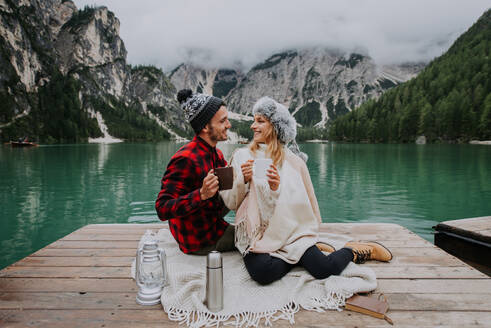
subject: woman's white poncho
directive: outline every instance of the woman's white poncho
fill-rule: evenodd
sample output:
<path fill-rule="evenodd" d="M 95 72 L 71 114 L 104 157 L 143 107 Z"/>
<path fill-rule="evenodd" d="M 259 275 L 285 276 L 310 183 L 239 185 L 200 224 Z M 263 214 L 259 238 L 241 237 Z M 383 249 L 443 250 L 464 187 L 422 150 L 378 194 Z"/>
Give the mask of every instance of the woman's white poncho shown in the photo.
<path fill-rule="evenodd" d="M 298 262 L 305 251 L 318 241 L 318 232 L 321 220 L 318 204 L 307 167 L 304 161 L 285 148 L 285 159 L 281 167 L 278 167 L 280 176 L 280 188 L 276 191 L 272 191 L 266 180 L 252 180 L 249 184 L 245 184 L 240 165 L 250 159 L 265 158 L 265 148 L 263 144 L 254 157 L 249 148 L 241 148 L 234 153 L 231 164 L 234 168 L 234 183 L 232 189 L 219 192 L 222 198 L 229 209 L 236 211 L 235 227 L 235 245 L 244 256 L 247 252 L 262 253 L 268 253 L 285 261 L 293 264 Z"/>

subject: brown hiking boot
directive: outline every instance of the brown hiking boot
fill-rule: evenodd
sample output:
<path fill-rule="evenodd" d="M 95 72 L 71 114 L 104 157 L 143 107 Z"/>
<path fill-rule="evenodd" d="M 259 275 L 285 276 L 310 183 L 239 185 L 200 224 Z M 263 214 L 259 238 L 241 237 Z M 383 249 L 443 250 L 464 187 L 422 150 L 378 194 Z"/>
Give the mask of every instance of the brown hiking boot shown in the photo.
<path fill-rule="evenodd" d="M 349 242 L 344 246 L 352 249 L 354 256 L 353 262 L 358 264 L 363 263 L 368 260 L 375 260 L 379 261 L 388 262 L 393 258 L 392 253 L 384 246 L 376 242 Z"/>
<path fill-rule="evenodd" d="M 329 244 L 322 242 L 317 242 L 316 244 L 317 248 L 323 252 L 331 253 L 335 251 L 334 247 Z"/>

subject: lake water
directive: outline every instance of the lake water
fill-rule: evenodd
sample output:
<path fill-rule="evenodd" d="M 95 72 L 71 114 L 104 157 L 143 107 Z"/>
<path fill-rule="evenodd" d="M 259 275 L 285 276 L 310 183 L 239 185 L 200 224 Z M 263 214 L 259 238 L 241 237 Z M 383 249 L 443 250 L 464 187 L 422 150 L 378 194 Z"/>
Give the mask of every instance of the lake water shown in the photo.
<path fill-rule="evenodd" d="M 160 188 L 160 179 L 171 156 L 182 144 L 164 142 L 156 144 L 117 144 L 105 145 L 91 144 L 52 146 L 42 146 L 30 149 L 12 149 L 6 146 L 0 147 L 0 269 L 8 265 L 85 225 L 95 223 L 133 223 L 158 222 L 153 203 Z M 374 145 L 324 143 L 299 145 L 309 156 L 308 164 L 324 222 L 391 222 L 404 226 L 428 240 L 433 241 L 430 228 L 440 221 L 491 215 L 491 147 L 475 145 Z M 227 159 L 238 145 L 219 145 Z"/>

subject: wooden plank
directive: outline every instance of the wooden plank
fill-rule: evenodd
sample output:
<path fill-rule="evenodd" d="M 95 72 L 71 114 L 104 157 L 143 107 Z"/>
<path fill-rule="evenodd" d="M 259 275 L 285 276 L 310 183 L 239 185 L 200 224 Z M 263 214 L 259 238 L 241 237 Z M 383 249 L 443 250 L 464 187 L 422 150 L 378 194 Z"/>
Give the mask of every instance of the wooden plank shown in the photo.
<path fill-rule="evenodd" d="M 141 239 L 143 232 L 141 233 L 137 232 L 132 234 L 115 234 L 101 233 L 100 231 L 97 233 L 81 233 L 71 234 L 63 238 L 64 241 L 138 241 Z M 356 240 L 373 240 L 377 241 L 379 240 L 390 241 L 403 239 L 408 240 L 416 241 L 420 241 L 422 239 L 416 235 L 408 235 L 404 233 L 395 233 L 388 236 L 384 234 L 378 233 L 380 234 L 346 234 L 346 233 L 342 235 L 353 237 L 351 238 L 356 238 Z"/>
<path fill-rule="evenodd" d="M 474 326 L 488 326 L 491 321 L 491 313 L 487 312 L 461 311 L 453 311 L 449 312 L 443 311 L 393 311 L 389 310 L 389 314 L 394 323 L 394 327 L 453 327 L 458 328 Z M 322 313 L 320 314 L 313 311 L 305 311 L 300 315 L 295 317 L 295 326 L 314 328 L 337 327 L 393 327 L 384 320 L 373 318 L 367 315 L 349 311 L 337 312 L 330 311 L 326 314 Z M 281 321 L 280 327 L 288 327 L 287 323 Z"/>
<path fill-rule="evenodd" d="M 109 278 L 101 279 L 92 279 L 82 278 L 78 279 L 34 278 L 0 278 L 0 291 L 5 292 L 109 292 L 127 292 L 136 291 L 136 287 L 133 279 L 113 279 Z M 391 293 L 463 293 L 486 294 L 491 294 L 491 279 L 383 279 L 378 279 L 378 286 L 376 292 Z"/>
<path fill-rule="evenodd" d="M 491 235 L 487 232 L 491 230 L 491 216 L 485 217 L 466 219 L 449 221 L 441 222 L 435 226 L 435 230 L 440 231 L 444 231 L 454 233 L 465 237 L 470 238 L 481 241 L 487 243 L 491 243 Z"/>
<path fill-rule="evenodd" d="M 13 278 L 92 278 L 126 278 L 130 277 L 130 267 L 51 267 L 32 267 L 10 266 L 0 272 L 0 277 Z"/>
<path fill-rule="evenodd" d="M 456 233 L 458 233 L 463 230 L 469 232 L 474 233 L 481 236 L 486 237 L 489 239 L 491 230 L 489 224 L 485 225 L 471 224 L 473 225 L 461 225 L 439 224 L 435 227 L 437 227 L 440 229 L 436 229 L 438 230 L 447 230 L 452 232 L 451 228 L 452 230 L 453 228 Z M 445 227 L 442 229 L 440 227 Z M 444 228 L 447 227 L 447 229 Z"/>
<path fill-rule="evenodd" d="M 446 267 L 459 266 L 466 266 L 465 262 L 462 261 L 452 256 L 447 256 L 443 255 L 430 257 L 424 256 L 400 256 L 394 255 L 394 258 L 388 263 L 384 262 L 370 261 L 365 263 L 371 266 L 422 266 L 442 266 Z"/>
<path fill-rule="evenodd" d="M 32 254 L 30 257 L 78 257 L 97 257 L 101 256 L 114 257 L 126 257 L 135 256 L 136 252 L 136 248 L 130 248 L 124 249 L 125 248 L 112 249 L 114 248 L 106 249 L 89 249 L 91 248 L 83 249 L 69 248 L 65 249 L 59 248 L 44 248 Z"/>
<path fill-rule="evenodd" d="M 60 248 L 44 248 L 34 253 L 29 257 L 38 257 L 36 256 L 45 257 L 53 256 L 60 257 L 87 257 L 91 256 L 95 257 L 99 256 L 116 257 L 131 257 L 135 256 L 136 248 L 101 249 L 99 248 L 94 249 L 86 248 L 81 249 L 73 248 L 62 249 Z M 395 247 L 391 247 L 390 250 L 393 253 L 394 257 L 403 256 L 407 257 L 414 256 L 423 256 L 435 258 L 435 262 L 446 257 L 455 258 L 437 247 L 425 248 Z"/>
<path fill-rule="evenodd" d="M 164 226 L 163 227 L 155 229 L 116 229 L 112 230 L 105 228 L 98 229 L 94 229 L 80 230 L 73 232 L 66 236 L 77 235 L 82 235 L 99 234 L 122 235 L 138 235 L 140 236 L 148 230 L 157 231 L 161 229 L 168 229 L 166 228 L 168 227 Z"/>
<path fill-rule="evenodd" d="M 76 292 L 41 293 L 29 292 L 20 293 L 2 292 L 0 295 L 0 309 L 4 310 L 23 309 L 61 309 L 65 310 L 72 309 L 105 309 L 109 310 L 114 309 L 129 309 L 137 310 L 143 307 L 135 302 L 136 293 L 128 293 Z M 397 311 L 398 310 L 413 311 L 424 309 L 428 311 L 488 311 L 491 307 L 491 299 L 480 294 L 421 294 L 397 293 L 393 294 L 385 293 L 389 302 L 391 310 Z M 161 305 L 156 305 L 155 309 L 161 308 Z"/>
<path fill-rule="evenodd" d="M 142 233 L 127 234 L 123 234 L 89 233 L 78 233 L 76 234 L 71 234 L 63 238 L 63 240 L 68 241 L 138 241 L 142 238 Z"/>
<path fill-rule="evenodd" d="M 130 271 L 130 267 L 34 267 L 12 266 L 0 271 L 0 277 L 11 278 L 112 278 L 124 278 L 129 277 Z M 433 279 L 437 278 L 460 279 L 487 278 L 486 275 L 468 266 L 456 266 L 452 267 L 436 266 L 415 266 L 411 267 L 405 266 L 395 266 L 389 263 L 385 265 L 375 264 L 368 262 L 365 265 L 372 268 L 379 279 L 384 278 L 388 278 L 393 279 L 397 278 L 412 279 Z"/>
<path fill-rule="evenodd" d="M 137 310 L 143 307 L 135 302 L 136 292 L 130 293 L 124 293 L 78 292 L 39 293 L 29 292 L 20 293 L 2 292 L 0 295 L 0 309 L 4 310 L 13 309 L 70 309 L 85 309 L 89 310 L 102 309 L 130 309 Z M 159 309 L 163 308 L 160 304 L 155 306 L 149 306 L 148 309 Z"/>
<path fill-rule="evenodd" d="M 136 250 L 138 245 L 138 241 L 82 241 L 71 241 L 62 239 L 55 242 L 47 246 L 49 248 L 64 248 L 62 249 L 71 248 L 100 248 L 104 249 L 113 248 L 132 248 Z"/>
<path fill-rule="evenodd" d="M 157 223 L 158 224 L 92 224 L 82 227 L 74 232 L 97 231 L 117 232 L 140 231 L 144 232 L 149 229 L 151 230 L 155 230 L 163 228 L 168 228 L 168 224 L 166 223 L 161 224 Z"/>
<path fill-rule="evenodd" d="M 411 240 L 402 239 L 396 240 L 385 240 L 384 238 L 380 238 L 375 241 L 377 241 L 381 243 L 385 246 L 389 248 L 396 247 L 422 248 L 438 248 L 429 242 L 420 238 L 421 239 Z"/>
<path fill-rule="evenodd" d="M 483 230 L 481 231 L 487 230 L 491 228 L 491 223 L 486 222 L 482 222 L 478 223 L 479 222 L 471 223 L 466 223 L 460 224 L 458 222 L 454 223 L 449 223 L 446 225 L 461 229 L 466 230 L 477 232 Z"/>
<path fill-rule="evenodd" d="M 382 232 L 387 234 L 394 233 L 399 233 L 403 232 L 413 234 L 411 231 L 397 224 L 381 223 L 322 223 L 320 229 L 321 232 L 327 232 L 339 234 L 344 233 L 349 233 L 357 235 L 368 234 L 374 234 Z"/>
<path fill-rule="evenodd" d="M 134 257 L 139 239 L 145 230 L 166 228 L 168 223 L 147 225 L 137 224 L 117 224 L 91 225 L 84 227 L 0 272 L 0 327 L 65 327 L 68 321 L 71 327 L 115 326 L 120 327 L 174 327 L 176 323 L 170 322 L 160 306 L 142 307 L 135 303 L 136 284 L 129 276 L 130 264 Z M 352 236 L 353 240 L 366 239 L 375 239 L 390 248 L 396 258 L 390 263 L 367 262 L 364 266 L 372 267 L 378 278 L 377 292 L 383 292 L 389 299 L 391 305 L 390 316 L 398 326 L 453 326 L 461 328 L 471 325 L 485 325 L 491 322 L 491 279 L 402 227 L 394 224 L 323 223 L 321 230 Z M 324 314 L 302 310 L 295 317 L 296 325 L 316 327 L 337 326 L 390 326 L 384 321 L 347 311 L 343 312 L 330 311 Z M 291 326 L 285 320 L 273 324 L 280 327 Z"/>
<path fill-rule="evenodd" d="M 0 310 L 0 322 L 4 322 L 2 327 L 14 328 L 27 326 L 32 327 L 66 328 L 68 321 L 73 328 L 100 327 L 134 328 L 159 327 L 176 327 L 178 323 L 169 320 L 164 310 L 152 310 L 146 309 L 138 310 L 122 310 L 116 309 L 111 311 L 99 310 Z M 389 311 L 390 316 L 397 327 L 453 327 L 488 326 L 491 321 L 491 316 L 490 312 L 468 311 L 453 311 L 449 312 L 443 311 Z M 386 321 L 350 311 L 329 311 L 322 313 L 311 311 L 302 311 L 295 315 L 295 327 L 323 328 L 328 327 L 392 327 Z M 285 320 L 274 321 L 274 327 L 291 327 L 292 325 Z"/>
<path fill-rule="evenodd" d="M 128 328 L 133 327 L 137 328 L 144 327 L 176 327 L 177 323 L 169 320 L 166 313 L 162 310 L 151 310 L 147 309 L 138 311 L 132 310 L 121 310 L 115 309 L 111 311 L 103 310 L 0 310 L 0 322 L 3 328 L 17 328 L 34 327 L 66 328 L 68 322 L 70 328 L 104 327 L 108 328 L 113 327 Z"/>
<path fill-rule="evenodd" d="M 42 257 L 39 256 L 35 257 L 28 257 L 16 262 L 13 266 L 42 267 L 129 267 L 134 259 L 134 257 L 105 257 L 101 256 L 97 257 Z"/>
<path fill-rule="evenodd" d="M 84 226 L 77 230 L 86 229 L 96 229 L 100 228 L 114 230 L 112 229 L 125 228 L 138 229 L 153 228 L 157 228 L 168 225 L 166 220 L 159 223 L 112 223 L 90 224 Z M 330 222 L 328 223 L 322 223 L 322 226 L 358 228 L 361 227 L 365 228 L 366 227 L 370 228 L 377 227 L 384 227 L 388 229 L 396 229 L 394 230 L 407 229 L 402 226 L 398 224 L 392 223 L 379 223 L 375 222 L 371 223 L 365 222 Z"/>
<path fill-rule="evenodd" d="M 404 239 L 415 240 L 422 240 L 419 236 L 403 227 L 395 224 L 383 223 L 323 223 L 320 230 L 327 232 L 347 235 L 350 236 L 361 236 L 356 239 L 371 240 L 378 240 L 383 239 L 388 240 L 395 239 L 399 239 L 404 236 Z M 82 236 L 88 234 L 92 235 L 99 234 L 133 236 L 128 238 L 134 239 L 135 235 L 139 237 L 148 229 L 152 230 L 168 228 L 167 224 L 161 225 L 150 225 L 142 224 L 138 226 L 121 224 L 116 224 L 115 227 L 108 225 L 90 225 L 79 230 L 67 236 L 64 240 L 77 240 L 77 238 L 84 240 L 89 237 Z M 107 237 L 112 239 L 118 237 Z M 103 236 L 98 240 L 103 240 Z"/>
<path fill-rule="evenodd" d="M 488 278 L 486 275 L 468 266 L 456 267 L 439 267 L 433 266 L 421 267 L 393 266 L 389 265 L 385 266 L 371 265 L 368 262 L 366 265 L 373 269 L 378 279 L 433 279 L 439 279 L 443 278 L 450 279 L 471 279 Z"/>
<path fill-rule="evenodd" d="M 477 232 L 483 235 L 487 236 L 491 236 L 491 229 L 486 229 L 484 230 L 477 230 Z"/>
<path fill-rule="evenodd" d="M 489 311 L 491 308 L 491 300 L 486 300 L 491 294 L 476 294 L 454 293 L 439 294 L 439 293 L 432 294 L 424 293 L 419 294 L 401 293 L 385 293 L 392 310 L 398 310 L 415 311 L 419 310 L 432 311 Z"/>
<path fill-rule="evenodd" d="M 415 234 L 400 225 L 388 223 L 322 223 L 320 231 L 335 233 L 369 234 L 374 234 L 382 232 L 387 233 L 402 232 L 406 232 L 410 234 Z M 111 234 L 140 232 L 142 233 L 147 230 L 155 230 L 164 228 L 168 228 L 168 223 L 162 224 L 90 224 L 75 231 L 72 233 L 106 233 Z"/>
<path fill-rule="evenodd" d="M 471 224 L 484 225 L 489 225 L 491 221 L 491 216 L 485 216 L 481 217 L 470 218 L 454 220 L 449 220 L 441 222 L 440 223 L 455 225 L 467 225 Z"/>
<path fill-rule="evenodd" d="M 415 249 L 407 247 L 391 247 L 390 250 L 394 256 L 407 256 L 405 257 L 414 256 L 422 256 L 431 257 L 436 259 L 444 257 L 454 257 L 443 250 L 437 247 L 425 248 L 419 248 Z"/>
<path fill-rule="evenodd" d="M 107 223 L 93 224 L 89 224 L 81 228 L 84 228 L 82 229 L 99 228 L 101 227 L 109 229 L 120 228 L 125 228 L 129 227 L 132 229 L 144 229 L 149 227 L 152 228 L 157 228 L 162 226 L 163 225 L 167 225 L 167 222 L 161 221 L 163 222 L 155 223 Z"/>
<path fill-rule="evenodd" d="M 87 248 L 101 248 L 105 249 L 112 248 L 133 248 L 136 250 L 138 244 L 138 240 L 130 241 L 78 241 L 66 240 L 62 239 L 55 242 L 47 246 L 47 248 L 76 248 L 80 249 Z M 428 247 L 430 248 L 437 247 L 432 244 L 428 242 L 421 239 L 409 240 L 397 239 L 399 240 L 388 240 L 378 239 L 387 247 Z"/>
<path fill-rule="evenodd" d="M 32 256 L 22 259 L 11 266 L 47 266 L 62 267 L 71 266 L 75 267 L 86 266 L 92 266 L 99 267 L 106 266 L 110 267 L 119 266 L 130 266 L 135 256 L 104 256 L 107 254 L 101 249 L 98 256 L 81 256 L 78 249 L 69 249 L 76 255 L 70 256 L 65 251 L 63 256 Z M 372 265 L 392 265 L 399 266 L 403 265 L 422 266 L 465 266 L 465 263 L 455 257 L 442 254 L 436 255 L 432 257 L 424 256 L 398 256 L 393 253 L 395 258 L 388 264 L 383 262 L 378 262 L 374 261 L 366 262 Z M 133 249 L 129 254 L 136 253 Z"/>
<path fill-rule="evenodd" d="M 415 294 L 424 293 L 428 294 L 435 293 L 462 293 L 485 294 L 481 297 L 490 297 L 486 295 L 491 294 L 491 279 L 421 279 L 378 279 L 377 281 L 378 285 L 375 293 L 417 293 Z"/>
<path fill-rule="evenodd" d="M 137 290 L 135 282 L 129 278 L 121 279 L 107 278 L 103 279 L 79 278 L 0 278 L 0 292 L 86 292 L 136 292 Z"/>

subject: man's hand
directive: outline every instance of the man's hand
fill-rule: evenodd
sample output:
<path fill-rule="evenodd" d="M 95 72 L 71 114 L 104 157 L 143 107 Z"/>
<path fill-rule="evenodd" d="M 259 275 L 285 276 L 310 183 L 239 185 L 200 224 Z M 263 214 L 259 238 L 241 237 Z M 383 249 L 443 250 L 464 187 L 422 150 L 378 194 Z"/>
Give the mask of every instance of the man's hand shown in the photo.
<path fill-rule="evenodd" d="M 206 177 L 204 178 L 202 186 L 200 190 L 200 192 L 201 200 L 205 200 L 210 198 L 214 196 L 217 192 L 219 188 L 219 184 L 218 177 L 214 175 L 214 173 L 213 169 L 208 172 L 208 173 Z"/>
<path fill-rule="evenodd" d="M 267 170 L 268 183 L 270 187 L 270 189 L 274 191 L 278 190 L 280 183 L 280 176 L 275 165 L 272 164 L 270 167 L 271 168 Z"/>
<path fill-rule="evenodd" d="M 244 183 L 248 183 L 252 178 L 253 172 L 253 164 L 254 160 L 250 159 L 243 164 L 241 166 L 242 173 L 244 177 Z"/>

